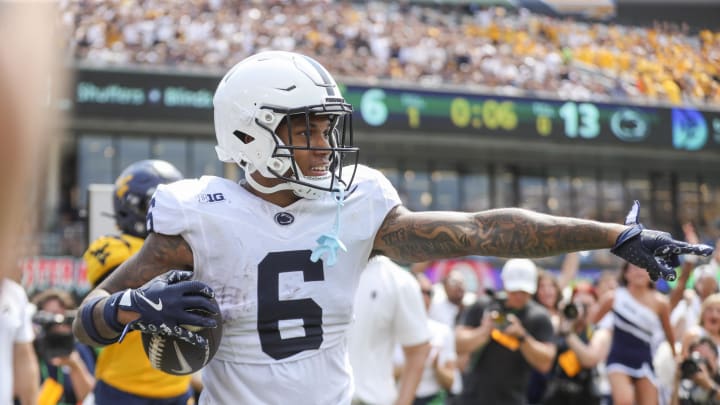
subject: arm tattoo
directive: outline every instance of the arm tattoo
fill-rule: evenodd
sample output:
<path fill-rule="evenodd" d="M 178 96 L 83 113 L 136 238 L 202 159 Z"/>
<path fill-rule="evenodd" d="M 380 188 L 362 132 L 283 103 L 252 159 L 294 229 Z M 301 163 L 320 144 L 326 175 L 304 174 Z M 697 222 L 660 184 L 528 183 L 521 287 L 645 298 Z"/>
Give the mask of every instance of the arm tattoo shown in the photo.
<path fill-rule="evenodd" d="M 505 257 L 545 257 L 573 251 L 609 248 L 625 226 L 573 218 L 552 216 L 515 208 L 499 209 L 473 213 L 447 212 L 423 212 L 413 213 L 402 207 L 398 207 L 388 214 L 376 237 L 375 247 L 378 252 L 399 260 L 412 262 L 472 255 L 481 255 Z"/>
<path fill-rule="evenodd" d="M 113 272 L 99 287 L 112 293 L 129 288 L 136 288 L 141 286 L 157 276 L 173 269 L 192 270 L 193 263 L 191 250 L 186 241 L 181 236 L 170 236 L 155 234 L 151 234 L 146 240 L 141 250 L 135 255 L 126 261 Z"/>

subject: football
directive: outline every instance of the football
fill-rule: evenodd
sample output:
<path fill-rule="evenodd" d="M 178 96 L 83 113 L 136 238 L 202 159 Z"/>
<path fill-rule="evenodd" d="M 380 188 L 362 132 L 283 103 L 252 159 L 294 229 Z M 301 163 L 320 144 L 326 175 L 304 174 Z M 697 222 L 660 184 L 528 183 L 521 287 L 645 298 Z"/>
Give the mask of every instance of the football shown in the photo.
<path fill-rule="evenodd" d="M 222 336 L 222 317 L 218 313 L 214 318 L 218 324 L 217 328 L 188 329 L 204 337 L 208 342 L 208 349 L 206 350 L 174 337 L 147 333 L 142 333 L 142 341 L 145 352 L 153 367 L 169 374 L 178 375 L 192 374 L 207 365 L 209 361 L 213 358 L 219 347 Z"/>

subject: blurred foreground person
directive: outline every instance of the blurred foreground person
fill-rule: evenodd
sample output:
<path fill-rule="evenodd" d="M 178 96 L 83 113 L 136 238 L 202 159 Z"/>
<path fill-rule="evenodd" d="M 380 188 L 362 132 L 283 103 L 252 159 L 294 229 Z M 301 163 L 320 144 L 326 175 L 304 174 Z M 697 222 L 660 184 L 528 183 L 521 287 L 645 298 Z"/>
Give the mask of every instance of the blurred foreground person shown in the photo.
<path fill-rule="evenodd" d="M 45 183 L 50 176 L 44 176 L 50 160 L 46 157 L 57 150 L 61 138 L 58 108 L 53 103 L 64 93 L 66 81 L 61 68 L 57 38 L 64 36 L 56 31 L 59 10 L 55 1 L 2 1 L 0 5 L 0 37 L 8 39 L 0 48 L 0 92 L 4 100 L 0 105 L 0 174 L 0 188 L 3 192 L 3 197 L 0 201 L 0 280 L 5 276 L 20 281 L 17 262 L 35 238 L 31 235 L 42 218 L 43 210 L 40 205 L 43 195 Z"/>

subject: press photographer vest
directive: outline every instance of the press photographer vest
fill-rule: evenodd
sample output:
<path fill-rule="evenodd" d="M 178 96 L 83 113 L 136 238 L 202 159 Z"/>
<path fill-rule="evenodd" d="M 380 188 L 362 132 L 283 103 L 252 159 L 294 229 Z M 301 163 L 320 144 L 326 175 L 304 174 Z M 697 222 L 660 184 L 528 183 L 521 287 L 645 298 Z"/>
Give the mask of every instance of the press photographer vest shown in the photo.
<path fill-rule="evenodd" d="M 601 397 L 596 383 L 597 373 L 596 367 L 588 368 L 582 367 L 576 353 L 569 348 L 565 337 L 558 337 L 556 341 L 557 347 L 557 354 L 555 360 L 555 364 L 551 373 L 548 377 L 548 381 L 545 393 L 543 397 L 543 403 L 557 403 L 560 399 L 581 403 L 585 405 L 591 405 L 599 403 Z M 577 335 L 581 341 L 587 344 L 591 339 L 593 331 L 592 327 L 588 327 Z"/>

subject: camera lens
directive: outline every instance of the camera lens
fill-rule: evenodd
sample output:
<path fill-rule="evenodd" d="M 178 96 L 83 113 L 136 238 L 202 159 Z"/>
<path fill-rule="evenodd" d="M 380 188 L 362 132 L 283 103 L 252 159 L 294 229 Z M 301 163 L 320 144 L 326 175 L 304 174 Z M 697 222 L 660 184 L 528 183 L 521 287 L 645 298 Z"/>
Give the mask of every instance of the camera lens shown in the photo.
<path fill-rule="evenodd" d="M 688 358 L 683 361 L 680 366 L 681 370 L 681 376 L 684 380 L 690 378 L 699 371 L 699 367 L 696 361 L 692 358 Z"/>
<path fill-rule="evenodd" d="M 568 303 L 563 309 L 563 315 L 566 319 L 571 320 L 573 320 L 577 318 L 579 314 L 578 307 L 573 303 Z"/>

